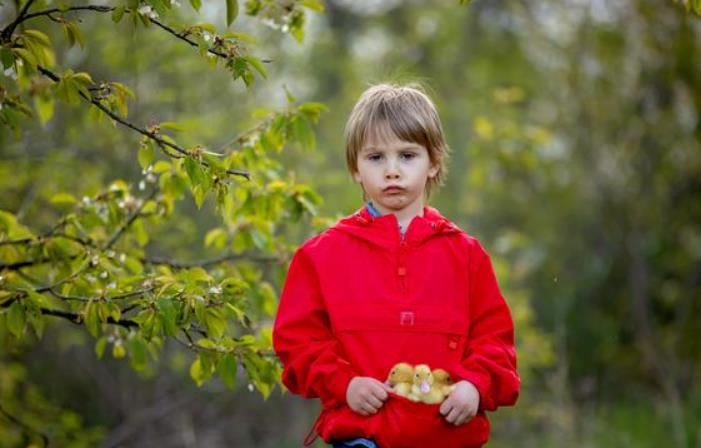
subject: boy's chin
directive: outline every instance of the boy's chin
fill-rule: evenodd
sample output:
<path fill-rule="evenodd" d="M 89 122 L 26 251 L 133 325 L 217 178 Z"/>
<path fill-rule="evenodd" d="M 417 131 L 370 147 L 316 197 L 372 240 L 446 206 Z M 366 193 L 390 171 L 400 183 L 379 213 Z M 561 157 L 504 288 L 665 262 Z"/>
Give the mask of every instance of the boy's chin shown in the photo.
<path fill-rule="evenodd" d="M 403 198 L 398 198 L 394 200 L 390 199 L 391 200 L 383 199 L 378 200 L 374 199 L 372 200 L 373 204 L 377 207 L 378 206 L 388 212 L 395 213 L 400 212 L 408 208 L 412 203 L 412 202 Z"/>

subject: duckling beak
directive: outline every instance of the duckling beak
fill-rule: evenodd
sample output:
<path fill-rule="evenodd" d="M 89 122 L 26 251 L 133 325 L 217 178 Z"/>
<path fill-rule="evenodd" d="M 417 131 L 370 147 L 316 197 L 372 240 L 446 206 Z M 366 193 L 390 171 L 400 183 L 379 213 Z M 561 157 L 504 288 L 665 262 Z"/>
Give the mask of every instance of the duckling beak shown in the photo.
<path fill-rule="evenodd" d="M 422 393 L 426 393 L 430 392 L 430 386 L 428 382 L 426 381 L 422 381 L 420 385 L 420 390 Z"/>

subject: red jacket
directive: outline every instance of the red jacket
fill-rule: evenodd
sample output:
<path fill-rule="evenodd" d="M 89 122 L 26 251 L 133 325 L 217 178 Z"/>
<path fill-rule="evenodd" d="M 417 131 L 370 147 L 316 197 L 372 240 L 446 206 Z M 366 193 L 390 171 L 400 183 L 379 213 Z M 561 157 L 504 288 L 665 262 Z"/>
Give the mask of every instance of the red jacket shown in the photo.
<path fill-rule="evenodd" d="M 352 437 L 372 437 L 381 448 L 408 448 L 430 446 L 460 448 L 481 446 L 488 440 L 489 424 L 485 411 L 516 403 L 520 387 L 514 344 L 513 323 L 509 309 L 498 288 L 490 258 L 479 242 L 442 216 L 435 208 L 424 206 L 424 216 L 414 217 L 402 238 L 396 216 L 391 213 L 375 217 L 364 207 L 307 241 L 294 254 L 286 278 L 273 331 L 273 346 L 284 367 L 282 381 L 292 393 L 322 399 L 322 411 L 313 429 L 327 442 Z M 475 418 L 457 427 L 446 422 L 438 410 L 440 404 L 415 403 L 392 393 L 378 413 L 368 416 L 357 415 L 346 404 L 346 389 L 353 376 L 370 376 L 384 382 L 391 367 L 398 362 L 429 365 L 432 369 L 443 368 L 457 381 L 464 379 L 474 384 L 480 393 L 480 408 Z"/>

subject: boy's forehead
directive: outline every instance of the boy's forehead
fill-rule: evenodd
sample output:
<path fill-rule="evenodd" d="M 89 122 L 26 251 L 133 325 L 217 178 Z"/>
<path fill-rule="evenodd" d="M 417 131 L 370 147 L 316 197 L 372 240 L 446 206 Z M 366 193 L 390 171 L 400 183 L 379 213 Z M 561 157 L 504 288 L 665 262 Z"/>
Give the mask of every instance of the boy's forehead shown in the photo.
<path fill-rule="evenodd" d="M 389 126 L 385 125 L 380 125 L 368 129 L 361 150 L 362 151 L 381 149 L 387 147 L 399 147 L 403 148 L 408 147 L 415 147 L 420 146 L 419 143 L 402 140 L 393 132 Z"/>

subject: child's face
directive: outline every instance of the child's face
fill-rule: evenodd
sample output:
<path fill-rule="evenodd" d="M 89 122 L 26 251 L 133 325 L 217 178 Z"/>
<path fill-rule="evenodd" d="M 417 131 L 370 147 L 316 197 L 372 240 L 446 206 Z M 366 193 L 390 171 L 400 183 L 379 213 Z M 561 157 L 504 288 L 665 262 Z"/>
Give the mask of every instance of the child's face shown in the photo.
<path fill-rule="evenodd" d="M 357 165 L 358 169 L 353 175 L 356 182 L 361 183 L 367 195 L 381 212 L 398 212 L 408 208 L 418 211 L 423 204 L 424 192 L 427 180 L 436 175 L 438 170 L 438 166 L 431 166 L 428 150 L 420 144 L 407 142 L 400 140 L 387 125 L 383 124 L 374 129 L 369 135 L 358 155 Z M 398 186 L 399 189 L 387 189 L 391 186 Z"/>

